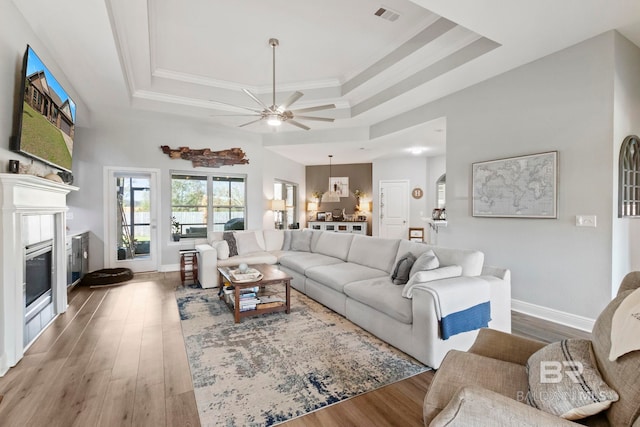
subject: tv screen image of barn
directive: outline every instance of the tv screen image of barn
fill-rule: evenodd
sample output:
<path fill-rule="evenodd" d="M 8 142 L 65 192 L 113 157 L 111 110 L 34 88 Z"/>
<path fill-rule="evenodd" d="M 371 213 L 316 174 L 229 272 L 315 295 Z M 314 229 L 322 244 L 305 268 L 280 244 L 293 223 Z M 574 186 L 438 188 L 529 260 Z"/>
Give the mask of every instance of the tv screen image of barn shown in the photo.
<path fill-rule="evenodd" d="M 76 111 L 76 105 L 44 64 L 32 49 L 28 46 L 25 74 L 24 98 L 20 139 L 20 151 L 66 170 L 71 170 Z"/>

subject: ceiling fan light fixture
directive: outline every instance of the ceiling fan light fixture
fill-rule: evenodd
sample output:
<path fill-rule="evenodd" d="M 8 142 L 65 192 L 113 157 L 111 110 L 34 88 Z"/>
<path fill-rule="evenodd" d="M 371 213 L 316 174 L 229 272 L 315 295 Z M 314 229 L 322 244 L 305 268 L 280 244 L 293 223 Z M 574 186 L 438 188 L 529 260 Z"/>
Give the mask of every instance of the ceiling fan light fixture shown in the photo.
<path fill-rule="evenodd" d="M 267 124 L 271 126 L 280 126 L 282 123 L 282 121 L 280 117 L 276 115 L 271 115 L 267 120 Z"/>

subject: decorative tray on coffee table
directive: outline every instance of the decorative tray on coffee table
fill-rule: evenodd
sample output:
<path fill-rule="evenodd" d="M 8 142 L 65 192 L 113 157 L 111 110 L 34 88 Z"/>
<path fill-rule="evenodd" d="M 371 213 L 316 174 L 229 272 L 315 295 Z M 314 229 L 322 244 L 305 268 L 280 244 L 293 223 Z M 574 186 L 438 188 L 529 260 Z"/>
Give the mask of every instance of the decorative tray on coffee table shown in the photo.
<path fill-rule="evenodd" d="M 259 281 L 263 278 L 263 274 L 257 270 L 253 268 L 249 268 L 244 272 L 242 272 L 238 269 L 230 270 L 229 272 L 234 283 L 246 283 Z"/>

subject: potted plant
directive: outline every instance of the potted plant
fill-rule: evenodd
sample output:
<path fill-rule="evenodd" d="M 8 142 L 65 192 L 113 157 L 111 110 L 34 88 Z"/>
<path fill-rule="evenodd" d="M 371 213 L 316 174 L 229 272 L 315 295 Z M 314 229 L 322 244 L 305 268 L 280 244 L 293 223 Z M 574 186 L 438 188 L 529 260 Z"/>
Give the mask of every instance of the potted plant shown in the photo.
<path fill-rule="evenodd" d="M 173 216 L 171 221 L 172 227 L 172 235 L 173 241 L 179 241 L 181 236 L 181 225 L 179 221 L 178 222 L 175 216 Z"/>

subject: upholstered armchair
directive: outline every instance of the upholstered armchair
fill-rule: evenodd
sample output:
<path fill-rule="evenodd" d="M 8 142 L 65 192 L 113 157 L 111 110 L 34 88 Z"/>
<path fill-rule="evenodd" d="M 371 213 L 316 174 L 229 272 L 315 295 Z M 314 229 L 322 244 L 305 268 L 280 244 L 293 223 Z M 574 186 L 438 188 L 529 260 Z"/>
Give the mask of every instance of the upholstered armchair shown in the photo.
<path fill-rule="evenodd" d="M 430 427 L 449 426 L 499 427 L 504 426 L 576 426 L 575 422 L 548 413 L 527 404 L 526 399 L 529 388 L 529 377 L 526 367 L 527 362 L 533 354 L 549 345 L 491 329 L 482 329 L 472 347 L 466 352 L 452 350 L 448 353 L 436 374 L 424 400 L 424 425 Z M 614 361 L 609 360 L 612 318 L 616 309 L 627 296 L 640 286 L 640 272 L 632 272 L 627 275 L 622 282 L 617 295 L 606 307 L 595 322 L 591 341 L 592 355 L 602 380 L 617 394 L 618 399 L 602 412 L 577 421 L 590 426 L 640 427 L 640 351 L 634 351 L 624 354 Z M 550 393 L 552 400 L 555 393 Z"/>

